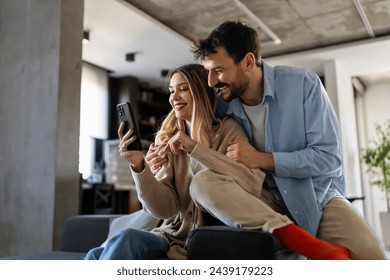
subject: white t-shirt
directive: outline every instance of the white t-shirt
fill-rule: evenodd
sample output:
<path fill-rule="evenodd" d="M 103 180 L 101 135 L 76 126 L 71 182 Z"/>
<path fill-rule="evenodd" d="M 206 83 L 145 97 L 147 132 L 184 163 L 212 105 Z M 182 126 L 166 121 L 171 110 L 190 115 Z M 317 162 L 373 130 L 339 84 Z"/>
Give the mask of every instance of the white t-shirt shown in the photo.
<path fill-rule="evenodd" d="M 264 138 L 265 132 L 265 116 L 266 108 L 261 102 L 260 104 L 253 106 L 249 106 L 242 104 L 245 111 L 250 121 L 251 129 L 253 133 L 253 139 L 255 143 L 257 150 L 262 151 L 266 150 L 265 149 L 265 136 Z"/>

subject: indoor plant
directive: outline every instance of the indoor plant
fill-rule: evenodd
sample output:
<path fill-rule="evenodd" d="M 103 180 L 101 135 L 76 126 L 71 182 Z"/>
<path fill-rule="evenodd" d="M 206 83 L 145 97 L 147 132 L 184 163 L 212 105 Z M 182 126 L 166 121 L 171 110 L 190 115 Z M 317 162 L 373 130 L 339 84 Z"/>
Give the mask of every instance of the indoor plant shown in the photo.
<path fill-rule="evenodd" d="M 372 146 L 365 149 L 362 155 L 362 161 L 366 164 L 368 173 L 370 176 L 370 182 L 371 184 L 379 187 L 385 194 L 387 205 L 387 212 L 380 213 L 380 217 L 381 223 L 384 242 L 386 246 L 390 246 L 390 205 L 389 201 L 390 185 L 390 119 L 383 126 L 376 124 L 377 139 L 372 142 Z"/>

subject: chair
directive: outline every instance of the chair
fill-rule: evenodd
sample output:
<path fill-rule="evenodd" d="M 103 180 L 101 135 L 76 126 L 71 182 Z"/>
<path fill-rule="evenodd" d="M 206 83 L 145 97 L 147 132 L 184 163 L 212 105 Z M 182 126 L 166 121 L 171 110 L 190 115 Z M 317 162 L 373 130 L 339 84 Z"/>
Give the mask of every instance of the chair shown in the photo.
<path fill-rule="evenodd" d="M 116 212 L 115 195 L 115 189 L 113 184 L 110 184 L 102 183 L 100 184 L 94 184 L 93 187 L 94 196 L 93 201 L 93 213 L 96 214 L 113 214 Z"/>

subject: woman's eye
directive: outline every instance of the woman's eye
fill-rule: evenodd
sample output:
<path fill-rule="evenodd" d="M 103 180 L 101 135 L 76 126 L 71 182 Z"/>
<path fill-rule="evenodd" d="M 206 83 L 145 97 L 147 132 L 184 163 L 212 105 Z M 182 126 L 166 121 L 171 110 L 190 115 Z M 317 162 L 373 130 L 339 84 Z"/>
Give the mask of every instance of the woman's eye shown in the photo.
<path fill-rule="evenodd" d="M 180 88 L 180 91 L 187 91 L 189 89 L 187 88 Z"/>

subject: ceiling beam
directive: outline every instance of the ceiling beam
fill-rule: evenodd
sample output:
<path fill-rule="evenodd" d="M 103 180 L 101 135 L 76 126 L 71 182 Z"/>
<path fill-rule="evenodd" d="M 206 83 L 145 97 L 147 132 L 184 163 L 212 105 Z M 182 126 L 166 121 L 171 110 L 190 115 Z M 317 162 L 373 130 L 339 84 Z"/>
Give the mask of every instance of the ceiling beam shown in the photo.
<path fill-rule="evenodd" d="M 362 20 L 365 27 L 368 33 L 371 38 L 375 38 L 376 37 L 372 28 L 364 11 L 359 0 L 354 0 L 354 3 Z"/>
<path fill-rule="evenodd" d="M 272 40 L 273 41 L 267 41 L 262 43 L 263 46 L 269 44 L 276 45 L 281 44 L 281 40 L 269 27 L 239 0 L 233 0 L 234 4 L 246 15 L 257 24 L 259 29 L 265 32 Z"/>

